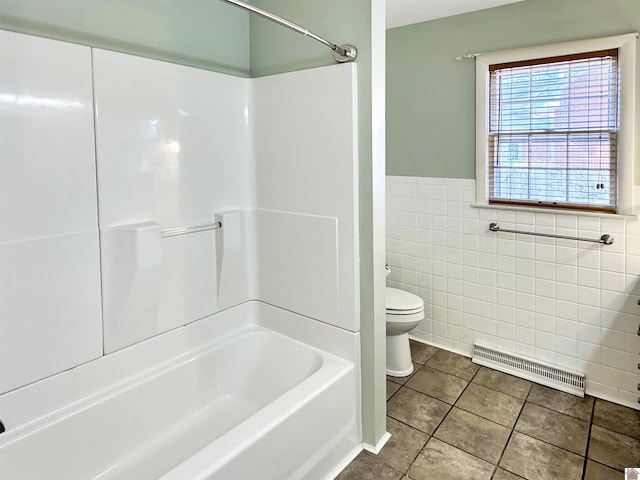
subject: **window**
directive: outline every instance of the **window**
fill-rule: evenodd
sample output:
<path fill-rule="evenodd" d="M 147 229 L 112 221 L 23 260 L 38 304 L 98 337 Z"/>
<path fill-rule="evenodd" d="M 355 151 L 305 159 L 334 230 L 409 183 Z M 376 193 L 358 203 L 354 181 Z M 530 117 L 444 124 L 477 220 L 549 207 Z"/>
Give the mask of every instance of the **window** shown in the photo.
<path fill-rule="evenodd" d="M 477 59 L 478 111 L 477 153 L 478 203 L 516 207 L 535 207 L 618 213 L 632 213 L 633 166 L 635 42 L 636 34 L 623 36 L 491 54 L 479 55 Z"/>

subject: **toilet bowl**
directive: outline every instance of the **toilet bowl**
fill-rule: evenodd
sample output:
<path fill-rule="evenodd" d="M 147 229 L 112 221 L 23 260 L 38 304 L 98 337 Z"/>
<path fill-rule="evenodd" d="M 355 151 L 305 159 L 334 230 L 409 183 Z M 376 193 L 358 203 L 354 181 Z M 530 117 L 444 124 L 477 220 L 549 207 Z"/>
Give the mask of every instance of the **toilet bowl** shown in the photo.
<path fill-rule="evenodd" d="M 424 301 L 419 297 L 409 292 L 386 286 L 386 373 L 391 376 L 402 377 L 410 375 L 413 371 L 409 340 L 409 331 L 416 327 L 424 317 Z"/>

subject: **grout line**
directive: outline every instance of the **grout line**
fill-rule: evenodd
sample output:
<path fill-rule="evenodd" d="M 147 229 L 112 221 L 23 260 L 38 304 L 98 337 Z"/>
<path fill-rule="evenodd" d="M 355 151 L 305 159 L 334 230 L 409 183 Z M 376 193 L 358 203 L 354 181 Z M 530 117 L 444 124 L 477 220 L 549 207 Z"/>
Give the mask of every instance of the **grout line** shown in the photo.
<path fill-rule="evenodd" d="M 500 464 L 500 463 L 515 431 L 515 428 L 519 420 L 522 413 L 527 402 L 526 397 L 527 399 L 531 389 L 530 388 L 528 393 L 521 406 L 517 417 L 514 422 L 513 427 L 511 427 L 511 431 L 507 440 L 503 448 L 500 456 L 496 465 L 496 471 Z M 519 476 L 519 475 L 506 469 L 504 470 Z"/>
<path fill-rule="evenodd" d="M 455 406 L 455 403 L 460 399 L 471 383 L 473 379 L 477 374 L 479 370 L 478 369 L 468 381 L 467 379 L 467 384 L 465 387 L 455 400 L 453 404 L 449 404 L 440 400 L 438 400 L 448 405 L 449 405 L 449 409 L 434 429 L 429 439 L 425 445 L 419 453 L 421 453 L 426 447 L 431 439 L 434 438 L 452 447 L 464 452 L 477 458 L 487 463 L 490 463 L 474 454 L 466 451 L 459 447 L 451 444 L 439 438 L 435 437 L 435 435 L 442 424 L 451 412 Z M 432 398 L 435 398 L 421 392 L 417 392 Z M 495 467 L 494 470 L 495 473 Z"/>
<path fill-rule="evenodd" d="M 446 373 L 444 374 L 450 375 L 456 378 L 464 380 L 470 383 L 471 381 L 472 380 L 456 375 L 451 373 L 440 369 L 436 367 L 429 365 L 425 362 L 424 366 L 437 371 L 441 373 Z M 472 379 L 474 378 L 477 372 L 473 375 Z"/>
<path fill-rule="evenodd" d="M 412 428 L 432 437 L 435 432 L 442 422 L 446 417 L 453 407 L 454 405 L 436 398 L 432 396 L 411 388 L 403 384 L 397 393 L 404 388 L 405 388 L 421 395 L 423 395 L 431 399 L 444 404 L 449 407 L 442 419 L 434 429 L 432 434 L 430 434 L 421 430 L 416 427 L 409 424 L 388 414 L 386 415 L 401 423 Z"/>
<path fill-rule="evenodd" d="M 477 386 L 480 386 L 497 393 L 499 393 L 523 402 L 520 408 L 520 411 L 517 416 L 513 426 L 511 427 L 502 424 L 492 419 L 486 417 L 479 413 L 468 410 L 462 407 L 456 405 L 456 407 L 466 412 L 470 413 L 493 423 L 504 427 L 514 429 L 518 419 L 526 402 L 526 398 L 524 399 L 512 396 L 500 391 L 476 382 L 470 381 L 470 384 L 473 383 Z M 475 378 L 476 374 L 473 378 Z"/>
<path fill-rule="evenodd" d="M 589 426 L 584 458 L 583 465 L 583 470 L 581 478 L 583 480 L 585 480 L 586 470 L 588 459 L 588 455 L 592 429 L 593 425 L 593 421 L 595 410 L 595 406 L 596 400 L 595 402 L 595 398 L 592 405 L 591 412 Z"/>
<path fill-rule="evenodd" d="M 574 455 L 581 457 L 586 457 L 586 450 L 585 452 L 585 456 L 572 451 L 549 442 L 549 441 L 544 440 L 523 432 L 515 430 L 515 426 L 517 425 L 517 420 L 514 425 L 513 430 L 518 433 L 522 435 L 526 436 L 550 446 L 554 447 Z M 568 417 L 574 420 L 578 420 L 586 423 L 586 421 L 578 418 L 569 416 L 570 415 L 563 414 L 554 410 L 546 408 L 552 411 L 556 413 L 559 413 Z M 534 404 L 531 402 L 525 402 L 523 405 L 523 410 L 526 403 L 529 403 L 540 407 L 547 408 L 536 404 Z"/>
<path fill-rule="evenodd" d="M 625 472 L 609 465 L 607 465 L 592 459 L 587 459 L 590 460 L 592 462 L 613 470 L 622 474 Z"/>
<path fill-rule="evenodd" d="M 403 386 L 402 385 L 394 384 L 399 386 L 399 388 L 386 400 L 386 404 L 387 403 L 400 391 Z"/>
<path fill-rule="evenodd" d="M 640 439 L 612 429 L 598 424 L 595 424 L 591 423 L 596 426 L 597 426 L 602 429 L 606 430 L 612 433 L 626 437 L 634 441 L 640 442 Z"/>

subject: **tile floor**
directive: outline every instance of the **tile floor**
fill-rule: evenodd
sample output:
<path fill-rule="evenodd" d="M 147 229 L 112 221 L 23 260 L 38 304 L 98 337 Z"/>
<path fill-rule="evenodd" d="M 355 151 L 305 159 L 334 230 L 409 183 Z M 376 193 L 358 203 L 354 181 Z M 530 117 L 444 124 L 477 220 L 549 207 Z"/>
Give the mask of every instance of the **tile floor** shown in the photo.
<path fill-rule="evenodd" d="M 623 480 L 625 467 L 640 467 L 640 412 L 588 396 L 583 399 L 473 364 L 468 358 L 412 341 L 412 355 L 415 365 L 414 374 L 407 378 L 387 378 L 387 429 L 393 436 L 377 457 L 364 451 L 338 476 L 338 480 L 447 480 L 475 479 L 513 480 L 521 478 L 535 480 Z"/>

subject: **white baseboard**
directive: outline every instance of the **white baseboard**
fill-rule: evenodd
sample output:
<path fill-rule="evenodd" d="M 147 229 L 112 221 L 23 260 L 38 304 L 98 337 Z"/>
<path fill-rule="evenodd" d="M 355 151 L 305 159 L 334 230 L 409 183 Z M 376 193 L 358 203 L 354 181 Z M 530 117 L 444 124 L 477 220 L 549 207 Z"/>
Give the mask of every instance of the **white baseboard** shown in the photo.
<path fill-rule="evenodd" d="M 363 449 L 364 450 L 377 455 L 382 449 L 391 437 L 390 433 L 386 432 L 377 443 L 375 446 L 363 442 L 357 446 L 323 479 L 326 480 L 333 480 L 357 457 Z"/>
<path fill-rule="evenodd" d="M 410 339 L 423 344 L 431 346 L 454 353 L 470 358 L 471 358 L 472 354 L 471 352 L 472 348 L 463 350 L 464 349 L 457 349 L 451 346 L 440 344 L 432 340 L 426 339 L 422 337 L 418 336 L 414 333 L 409 335 Z"/>
<path fill-rule="evenodd" d="M 364 450 L 377 455 L 382 449 L 391 437 L 391 433 L 386 432 L 380 439 L 375 446 L 363 442 L 363 448 Z"/>
<path fill-rule="evenodd" d="M 359 444 L 350 452 L 345 457 L 345 458 L 324 477 L 324 480 L 333 480 L 354 460 L 360 453 L 363 449 L 363 444 Z"/>

